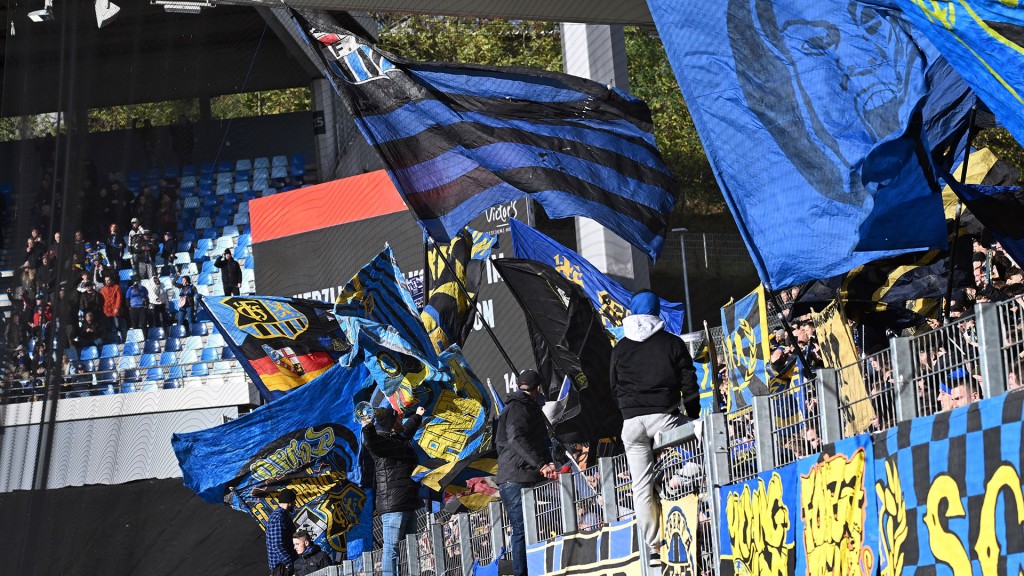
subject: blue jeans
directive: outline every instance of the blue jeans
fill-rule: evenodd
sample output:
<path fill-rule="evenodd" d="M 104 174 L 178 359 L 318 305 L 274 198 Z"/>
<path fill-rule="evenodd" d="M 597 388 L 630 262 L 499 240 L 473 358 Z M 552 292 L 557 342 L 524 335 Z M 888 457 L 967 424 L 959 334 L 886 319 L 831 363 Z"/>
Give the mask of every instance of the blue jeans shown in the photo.
<path fill-rule="evenodd" d="M 510 550 L 514 576 L 528 576 L 527 564 L 524 520 L 522 506 L 522 489 L 533 484 L 513 482 L 506 482 L 499 486 L 500 496 L 505 508 L 512 530 Z"/>
<path fill-rule="evenodd" d="M 416 528 L 416 511 L 406 511 L 385 513 L 381 515 L 383 533 L 382 537 L 383 543 L 381 562 L 383 576 L 395 576 L 399 574 L 398 566 L 399 554 L 399 543 L 410 533 L 414 532 Z"/>
<path fill-rule="evenodd" d="M 178 310 L 177 317 L 177 322 L 178 324 L 186 327 L 187 333 L 191 335 L 191 326 L 195 321 L 195 311 L 193 306 L 183 306 Z"/>

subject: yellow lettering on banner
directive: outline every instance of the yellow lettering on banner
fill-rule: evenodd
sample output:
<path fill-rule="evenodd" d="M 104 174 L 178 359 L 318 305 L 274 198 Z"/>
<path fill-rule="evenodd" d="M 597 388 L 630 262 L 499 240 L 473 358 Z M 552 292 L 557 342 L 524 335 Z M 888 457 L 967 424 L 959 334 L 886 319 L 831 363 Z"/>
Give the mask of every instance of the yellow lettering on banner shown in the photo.
<path fill-rule="evenodd" d="M 849 459 L 844 455 L 829 456 L 811 468 L 808 474 L 801 476 L 801 516 L 805 524 L 804 541 L 806 552 L 807 574 L 818 575 L 866 576 L 874 573 L 874 556 L 871 548 L 864 545 L 864 528 L 867 502 L 864 484 L 865 462 L 865 451 L 861 447 Z"/>
<path fill-rule="evenodd" d="M 886 561 L 886 565 L 882 570 L 881 576 L 901 576 L 904 563 L 904 554 L 902 548 L 908 536 L 908 527 L 905 501 L 902 490 L 898 469 L 894 462 L 886 459 L 885 466 L 887 475 L 886 482 L 880 481 L 876 482 L 877 501 L 879 506 L 880 554 Z"/>
<path fill-rule="evenodd" d="M 924 13 L 929 20 L 938 23 L 948 30 L 952 30 L 955 24 L 955 5 L 951 2 L 939 2 L 935 0 L 912 0 Z"/>
<path fill-rule="evenodd" d="M 999 572 L 1000 545 L 997 534 L 996 510 L 1000 495 L 1005 488 L 1012 497 L 1017 512 L 1016 529 L 1019 533 L 1024 523 L 1024 496 L 1020 476 L 1012 466 L 1004 464 L 997 469 L 987 484 L 980 517 L 980 529 L 975 548 L 983 575 L 996 576 Z M 999 520 L 1006 527 L 1006 533 L 1010 532 L 1012 528 L 1006 517 Z M 1004 506 L 1004 510 L 1009 510 L 1009 506 Z"/>
<path fill-rule="evenodd" d="M 928 493 L 924 521 L 929 533 L 929 545 L 936 560 L 947 564 L 951 569 L 954 576 L 968 576 L 972 574 L 972 567 L 966 548 L 956 534 L 944 530 L 938 511 L 945 509 L 945 518 L 964 518 L 966 513 L 961 500 L 960 488 L 953 478 L 945 474 L 941 474 L 934 479 Z"/>
<path fill-rule="evenodd" d="M 471 429 L 480 410 L 480 403 L 474 400 L 459 397 L 452 391 L 443 389 L 435 406 L 434 414 L 435 418 L 425 426 L 419 444 L 428 455 L 432 457 L 442 458 L 450 461 L 457 457 L 468 442 L 467 430 Z"/>
<path fill-rule="evenodd" d="M 786 576 L 789 571 L 789 560 L 794 544 L 785 542 L 790 526 L 789 511 L 783 502 L 783 484 L 779 474 L 773 473 L 766 488 L 763 479 L 759 479 L 757 489 L 752 492 L 749 485 L 745 486 L 741 494 L 730 493 L 726 507 L 727 525 L 733 552 L 732 558 L 738 574 L 748 573 L 754 576 Z"/>
<path fill-rule="evenodd" d="M 583 286 L 583 280 L 581 271 L 579 267 L 572 264 L 572 262 L 566 257 L 557 253 L 554 257 L 554 266 L 555 270 L 568 280 L 580 286 Z"/>

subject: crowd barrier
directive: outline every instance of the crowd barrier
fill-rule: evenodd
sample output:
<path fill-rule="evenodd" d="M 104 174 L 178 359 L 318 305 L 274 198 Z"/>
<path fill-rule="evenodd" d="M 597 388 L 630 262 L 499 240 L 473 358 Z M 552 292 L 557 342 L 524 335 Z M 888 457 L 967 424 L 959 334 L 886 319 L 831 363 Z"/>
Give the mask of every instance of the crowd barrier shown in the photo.
<path fill-rule="evenodd" d="M 708 414 L 656 438 L 655 487 L 663 504 L 691 494 L 698 496 L 699 518 L 696 536 L 698 574 L 718 575 L 721 504 L 714 496 L 716 488 L 748 479 L 821 451 L 822 446 L 859 434 L 884 431 L 901 421 L 956 408 L 950 393 L 959 385 L 977 397 L 992 398 L 1018 386 L 1024 351 L 1024 298 L 1006 302 L 978 304 L 973 314 L 920 335 L 892 338 L 889 348 L 837 369 L 819 370 L 815 378 L 796 388 L 756 398 L 752 405 L 728 414 Z M 593 533 L 633 517 L 631 482 L 624 455 L 599 459 L 597 466 L 523 489 L 523 510 L 528 547 L 572 533 Z M 402 573 L 414 576 L 470 575 L 474 561 L 485 565 L 495 560 L 507 546 L 510 532 L 500 501 L 483 510 L 433 518 L 427 531 L 408 536 L 403 550 L 417 550 L 417 554 L 402 556 Z M 320 573 L 321 575 L 379 573 L 379 551 Z M 864 380 L 866 396 L 853 398 L 842 387 L 854 375 Z"/>

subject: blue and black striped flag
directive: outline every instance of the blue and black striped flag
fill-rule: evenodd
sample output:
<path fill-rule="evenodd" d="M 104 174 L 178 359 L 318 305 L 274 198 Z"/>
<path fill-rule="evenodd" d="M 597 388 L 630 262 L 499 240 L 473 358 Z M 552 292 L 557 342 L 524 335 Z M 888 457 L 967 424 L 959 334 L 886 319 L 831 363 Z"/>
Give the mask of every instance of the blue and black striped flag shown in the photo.
<path fill-rule="evenodd" d="M 564 74 L 524 68 L 500 68 L 463 64 L 407 62 L 383 52 L 341 28 L 292 11 L 298 25 L 323 61 L 326 75 L 350 109 L 363 135 L 381 156 L 395 185 L 428 234 L 439 242 L 447 242 L 486 208 L 527 196 L 538 201 L 552 218 L 582 216 L 594 219 L 654 258 L 660 253 L 677 193 L 674 181 L 655 143 L 650 111 L 644 102 L 614 87 Z"/>

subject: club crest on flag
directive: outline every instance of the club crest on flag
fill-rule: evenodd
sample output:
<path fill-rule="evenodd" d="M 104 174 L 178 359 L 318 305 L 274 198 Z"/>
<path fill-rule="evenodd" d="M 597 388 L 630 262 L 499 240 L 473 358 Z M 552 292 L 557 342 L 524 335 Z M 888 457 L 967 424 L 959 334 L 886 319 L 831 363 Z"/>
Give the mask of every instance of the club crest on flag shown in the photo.
<path fill-rule="evenodd" d="M 235 324 L 240 330 L 257 338 L 265 339 L 274 338 L 289 338 L 294 339 L 305 331 L 309 325 L 308 319 L 288 303 L 279 301 L 270 301 L 247 298 L 227 298 L 221 302 L 235 311 Z"/>

